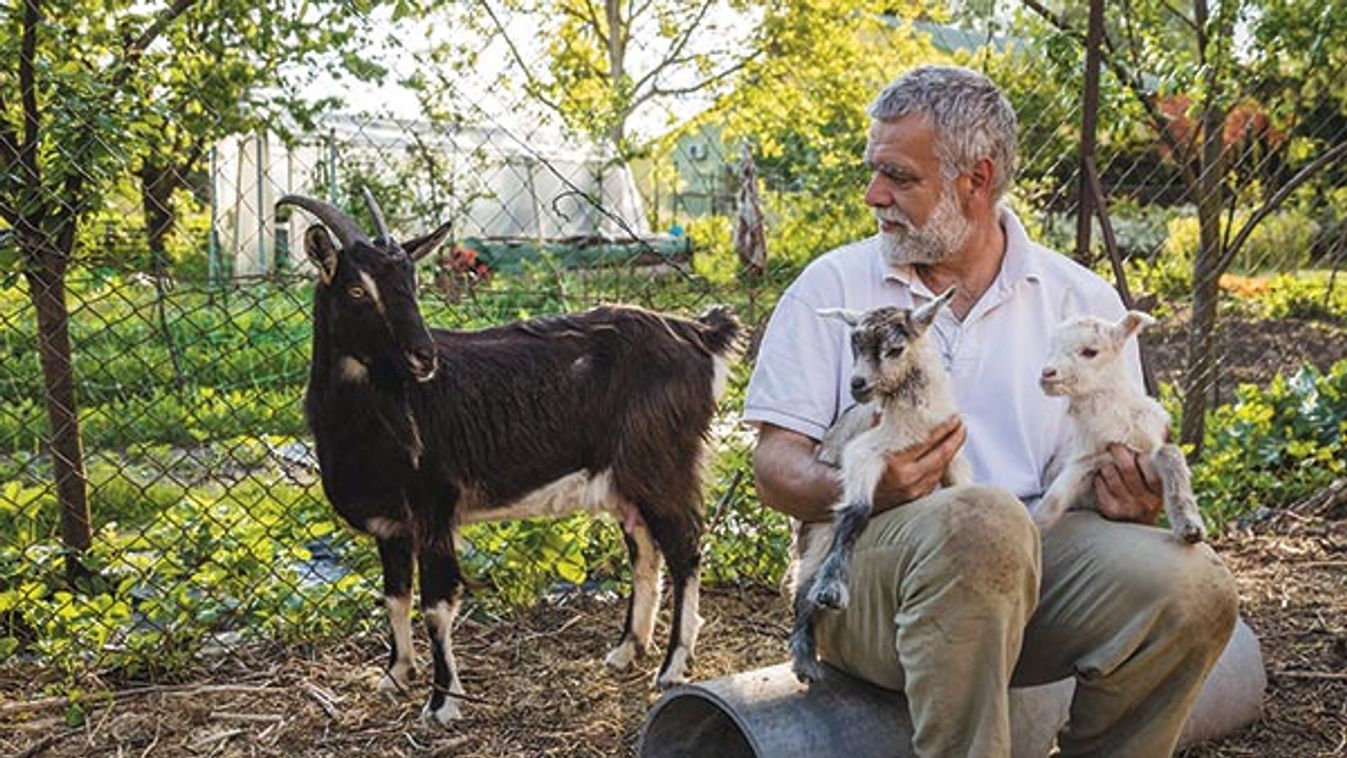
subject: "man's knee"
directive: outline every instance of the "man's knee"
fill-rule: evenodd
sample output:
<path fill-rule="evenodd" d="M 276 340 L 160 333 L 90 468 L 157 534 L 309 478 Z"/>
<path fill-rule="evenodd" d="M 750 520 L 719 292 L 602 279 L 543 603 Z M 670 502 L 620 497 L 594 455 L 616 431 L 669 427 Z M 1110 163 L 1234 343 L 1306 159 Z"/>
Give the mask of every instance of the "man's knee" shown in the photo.
<path fill-rule="evenodd" d="M 1207 643 L 1218 650 L 1224 645 L 1236 622 L 1238 610 L 1238 599 L 1234 580 L 1228 569 L 1210 547 L 1204 544 L 1192 546 L 1179 546 L 1174 558 L 1159 576 L 1153 576 L 1152 589 L 1161 603 L 1162 623 L 1178 636 L 1192 639 L 1197 646 Z"/>

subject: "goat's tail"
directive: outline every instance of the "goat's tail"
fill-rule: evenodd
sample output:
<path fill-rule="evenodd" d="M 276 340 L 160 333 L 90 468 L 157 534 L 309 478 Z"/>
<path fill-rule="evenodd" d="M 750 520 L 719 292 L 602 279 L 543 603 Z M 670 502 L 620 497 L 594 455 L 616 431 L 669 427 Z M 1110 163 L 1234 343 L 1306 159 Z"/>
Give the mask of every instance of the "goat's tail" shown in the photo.
<path fill-rule="evenodd" d="M 730 308 L 722 305 L 715 305 L 696 317 L 696 321 L 700 326 L 699 332 L 703 343 L 709 351 L 718 356 L 724 357 L 737 351 L 739 347 L 738 343 L 742 332 L 742 326 Z"/>

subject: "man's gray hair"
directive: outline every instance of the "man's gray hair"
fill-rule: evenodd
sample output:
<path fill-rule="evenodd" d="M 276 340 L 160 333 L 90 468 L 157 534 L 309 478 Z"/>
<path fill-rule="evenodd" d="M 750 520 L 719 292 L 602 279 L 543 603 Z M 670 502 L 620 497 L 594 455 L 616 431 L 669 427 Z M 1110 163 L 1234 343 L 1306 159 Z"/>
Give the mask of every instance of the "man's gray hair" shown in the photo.
<path fill-rule="evenodd" d="M 983 74 L 961 67 L 927 65 L 912 69 L 891 82 L 866 110 L 873 119 L 889 122 L 914 113 L 927 115 L 936 135 L 936 150 L 947 178 L 968 170 L 978 159 L 989 158 L 996 165 L 991 190 L 993 199 L 999 199 L 1009 187 L 1014 177 L 1018 146 L 1016 116 L 1013 108 L 999 88 Z"/>

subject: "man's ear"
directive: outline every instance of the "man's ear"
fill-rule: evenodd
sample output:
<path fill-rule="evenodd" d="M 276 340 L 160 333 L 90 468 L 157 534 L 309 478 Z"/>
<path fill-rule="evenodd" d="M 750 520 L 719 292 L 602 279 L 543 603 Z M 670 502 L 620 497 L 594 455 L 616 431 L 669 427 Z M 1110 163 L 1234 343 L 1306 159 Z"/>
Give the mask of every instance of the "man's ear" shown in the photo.
<path fill-rule="evenodd" d="M 864 316 L 864 312 L 858 310 L 843 308 L 822 308 L 815 311 L 820 317 L 841 320 L 853 328 L 860 323 Z"/>
<path fill-rule="evenodd" d="M 1127 312 L 1114 328 L 1115 340 L 1120 344 L 1142 329 L 1155 323 L 1155 318 L 1143 312 L 1133 310 Z"/>
<path fill-rule="evenodd" d="M 431 232 L 403 243 L 402 247 L 413 261 L 418 261 L 427 256 L 439 248 L 448 236 L 452 228 L 452 222 L 446 222 Z"/>
<path fill-rule="evenodd" d="M 308 257 L 318 270 L 320 278 L 325 285 L 330 284 L 336 273 L 339 252 L 333 243 L 325 227 L 321 225 L 312 225 L 305 231 L 305 250 Z"/>

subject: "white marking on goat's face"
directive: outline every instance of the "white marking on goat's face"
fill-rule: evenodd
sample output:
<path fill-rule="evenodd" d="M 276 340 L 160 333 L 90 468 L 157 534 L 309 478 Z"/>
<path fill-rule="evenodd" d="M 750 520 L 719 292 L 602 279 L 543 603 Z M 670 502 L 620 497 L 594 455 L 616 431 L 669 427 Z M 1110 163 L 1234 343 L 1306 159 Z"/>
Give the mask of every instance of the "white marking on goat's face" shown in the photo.
<path fill-rule="evenodd" d="M 337 374 L 340 381 L 355 383 L 362 383 L 368 381 L 369 377 L 368 366 L 352 356 L 343 356 L 337 362 Z"/>
<path fill-rule="evenodd" d="M 1116 373 L 1121 370 L 1118 359 L 1127 336 L 1119 333 L 1116 325 L 1092 316 L 1076 316 L 1064 321 L 1056 327 L 1052 335 L 1049 355 L 1043 366 L 1039 380 L 1041 388 L 1048 396 L 1072 396 L 1092 393 L 1116 384 Z"/>
<path fill-rule="evenodd" d="M 405 694 L 408 690 L 415 670 L 413 655 L 411 623 L 410 619 L 411 599 L 410 595 L 385 597 L 385 601 L 390 623 L 394 648 L 394 659 L 391 667 L 379 681 L 378 690 L 383 693 L 391 695 Z"/>
<path fill-rule="evenodd" d="M 372 302 L 380 314 L 385 314 L 385 308 L 380 294 L 378 285 L 374 278 L 367 272 L 359 269 L 358 274 L 364 288 L 365 294 Z"/>

